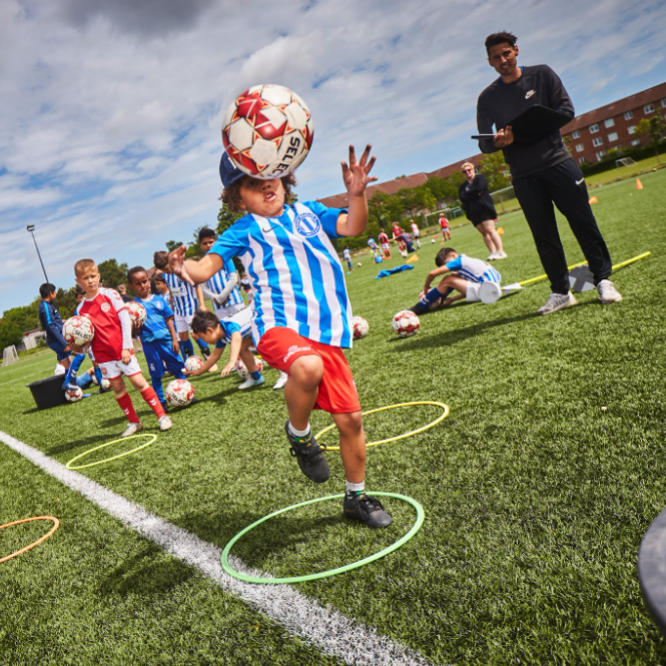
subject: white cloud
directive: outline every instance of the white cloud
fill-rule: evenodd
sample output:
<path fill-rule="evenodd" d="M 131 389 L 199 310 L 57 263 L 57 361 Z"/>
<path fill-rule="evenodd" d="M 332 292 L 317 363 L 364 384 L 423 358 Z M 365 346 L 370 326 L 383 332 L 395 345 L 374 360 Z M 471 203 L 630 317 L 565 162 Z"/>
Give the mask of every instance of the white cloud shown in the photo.
<path fill-rule="evenodd" d="M 508 27 L 518 35 L 523 64 L 549 63 L 562 77 L 580 112 L 635 91 L 636 75 L 643 75 L 646 87 L 662 81 L 665 2 L 606 0 L 588 5 L 570 0 L 554 3 L 507 0 L 500 26 L 495 5 L 488 2 L 400 2 L 396 0 L 321 0 L 305 10 L 306 0 L 233 3 L 228 0 L 142 0 L 53 0 L 49 2 L 7 0 L 0 4 L 0 95 L 7 100 L 0 122 L 0 198 L 2 242 L 22 258 L 0 276 L 0 310 L 32 299 L 40 280 L 37 260 L 24 224 L 37 221 L 39 242 L 51 279 L 71 285 L 71 263 L 83 255 L 149 264 L 153 252 L 169 239 L 190 240 L 195 227 L 216 222 L 219 188 L 220 120 L 233 95 L 258 82 L 278 82 L 298 90 L 312 109 L 315 125 L 315 147 L 298 174 L 300 198 L 321 197 L 341 191 L 339 161 L 346 158 L 346 145 L 372 143 L 379 158 L 375 173 L 384 181 L 402 173 L 432 170 L 476 152 L 468 136 L 474 128 L 476 98 L 496 74 L 487 64 L 483 40 L 488 33 Z"/>

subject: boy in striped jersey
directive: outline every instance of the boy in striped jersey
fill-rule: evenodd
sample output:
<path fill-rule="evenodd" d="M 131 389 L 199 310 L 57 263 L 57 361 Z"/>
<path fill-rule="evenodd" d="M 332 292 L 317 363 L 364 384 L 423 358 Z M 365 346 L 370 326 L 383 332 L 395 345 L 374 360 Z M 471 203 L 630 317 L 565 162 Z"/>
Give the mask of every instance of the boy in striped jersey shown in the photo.
<path fill-rule="evenodd" d="M 208 311 L 198 311 L 192 321 L 192 329 L 194 334 L 204 339 L 207 343 L 216 345 L 209 358 L 203 366 L 197 370 L 185 372 L 193 376 L 202 374 L 211 368 L 220 358 L 227 344 L 230 344 L 230 358 L 220 374 L 223 378 L 235 369 L 240 356 L 248 371 L 248 377 L 238 388 L 243 390 L 264 384 L 265 379 L 257 366 L 254 355 L 249 349 L 252 342 L 250 334 L 251 330 L 252 312 L 247 307 L 233 318 L 219 319 L 212 313 Z"/>
<path fill-rule="evenodd" d="M 162 278 L 169 288 L 172 298 L 175 326 L 180 342 L 180 349 L 184 362 L 190 356 L 194 356 L 194 350 L 190 336 L 190 323 L 200 303 L 203 308 L 204 300 L 203 291 L 199 284 L 195 288 L 172 273 L 168 264 L 168 253 L 164 251 L 154 252 L 154 266 L 162 272 Z M 210 350 L 204 341 L 196 340 L 206 360 L 210 354 Z"/>
<path fill-rule="evenodd" d="M 239 257 L 251 281 L 254 294 L 252 335 L 259 352 L 271 366 L 288 373 L 285 395 L 289 417 L 286 428 L 291 450 L 304 474 L 317 483 L 329 479 L 330 469 L 311 431 L 309 417 L 314 408 L 330 412 L 340 432 L 340 448 L 347 484 L 344 502 L 344 516 L 362 521 L 370 527 L 387 527 L 393 520 L 378 500 L 364 493 L 366 445 L 359 400 L 351 372 L 342 349 L 352 347 L 351 308 L 346 289 L 344 271 L 330 238 L 360 235 L 365 230 L 368 217 L 366 186 L 375 179 L 368 175 L 375 161 L 368 145 L 358 163 L 352 146 L 349 153 L 349 164 L 342 162 L 342 173 L 349 200 L 349 210 L 329 209 L 317 201 L 288 205 L 294 178 L 291 174 L 280 179 L 260 180 L 247 175 L 235 168 L 225 151 L 220 162 L 220 174 L 224 187 L 223 200 L 232 211 L 242 210 L 247 213 L 220 236 L 205 257 L 198 261 L 184 261 L 185 245 L 171 253 L 170 260 L 173 271 L 195 284 L 205 282 L 235 256 Z"/>
<path fill-rule="evenodd" d="M 497 270 L 483 260 L 469 257 L 463 254 L 458 254 L 454 249 L 444 247 L 437 255 L 435 261 L 437 268 L 430 272 L 426 279 L 423 294 L 419 301 L 411 310 L 417 314 L 424 314 L 439 307 L 446 307 L 455 301 L 464 298 L 469 302 L 476 302 L 480 300 L 479 294 L 481 285 L 486 282 L 494 282 L 499 288 L 501 277 Z M 436 277 L 447 274 L 433 289 L 429 289 L 430 285 Z M 457 295 L 449 296 L 452 291 L 458 291 Z"/>

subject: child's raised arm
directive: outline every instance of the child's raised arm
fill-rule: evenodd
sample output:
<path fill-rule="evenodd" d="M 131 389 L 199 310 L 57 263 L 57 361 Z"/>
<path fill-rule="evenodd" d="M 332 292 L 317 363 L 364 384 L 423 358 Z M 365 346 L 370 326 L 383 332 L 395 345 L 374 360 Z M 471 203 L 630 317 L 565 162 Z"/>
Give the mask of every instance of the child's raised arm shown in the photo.
<path fill-rule="evenodd" d="M 348 195 L 349 202 L 348 209 L 348 214 L 341 214 L 337 220 L 336 230 L 339 236 L 356 236 L 363 232 L 367 224 L 368 218 L 368 207 L 366 195 L 366 187 L 368 183 L 376 181 L 377 177 L 370 177 L 369 174 L 376 160 L 374 156 L 370 158 L 371 145 L 367 145 L 358 163 L 357 163 L 353 145 L 349 149 L 349 165 L 345 162 L 341 163 L 343 179 Z"/>
<path fill-rule="evenodd" d="M 192 285 L 200 284 L 205 282 L 223 267 L 223 260 L 218 254 L 206 254 L 200 261 L 185 260 L 186 245 L 181 246 L 169 254 L 169 265 L 172 271 L 188 283 Z"/>

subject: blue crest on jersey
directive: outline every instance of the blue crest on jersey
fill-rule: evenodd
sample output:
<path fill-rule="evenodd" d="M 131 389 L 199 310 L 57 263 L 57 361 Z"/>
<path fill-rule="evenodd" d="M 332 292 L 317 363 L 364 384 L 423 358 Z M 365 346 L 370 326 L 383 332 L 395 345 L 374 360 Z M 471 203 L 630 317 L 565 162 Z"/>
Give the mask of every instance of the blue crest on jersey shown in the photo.
<path fill-rule="evenodd" d="M 309 237 L 317 235 L 320 231 L 322 227 L 321 221 L 317 215 L 311 212 L 305 212 L 300 214 L 295 218 L 294 223 L 295 230 L 302 236 Z"/>

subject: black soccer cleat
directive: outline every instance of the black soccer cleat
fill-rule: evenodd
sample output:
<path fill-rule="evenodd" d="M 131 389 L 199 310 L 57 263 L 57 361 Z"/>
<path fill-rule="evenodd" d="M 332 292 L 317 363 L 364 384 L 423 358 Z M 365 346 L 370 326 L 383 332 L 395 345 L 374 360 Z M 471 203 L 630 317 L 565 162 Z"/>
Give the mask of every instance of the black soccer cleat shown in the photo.
<path fill-rule="evenodd" d="M 210 351 L 208 348 L 201 348 L 202 355 L 205 361 L 206 360 L 209 358 L 211 352 Z"/>
<path fill-rule="evenodd" d="M 418 315 L 422 315 L 427 313 L 431 311 L 430 310 L 428 306 L 424 306 L 420 301 L 417 304 L 410 308 L 408 310 Z"/>
<path fill-rule="evenodd" d="M 167 401 L 165 400 L 160 403 L 165 413 L 167 413 L 169 410 L 169 405 Z"/>
<path fill-rule="evenodd" d="M 373 528 L 388 527 L 392 522 L 392 518 L 384 509 L 380 501 L 370 496 L 364 492 L 359 495 L 347 493 L 345 496 L 343 505 L 345 517 L 363 522 L 369 527 Z"/>
<path fill-rule="evenodd" d="M 311 480 L 317 483 L 321 483 L 327 481 L 330 475 L 330 470 L 328 462 L 322 452 L 322 449 L 312 434 L 307 442 L 298 442 L 294 436 L 289 432 L 289 421 L 287 421 L 285 428 L 290 444 L 290 451 L 292 456 L 296 457 L 301 471 Z"/>

